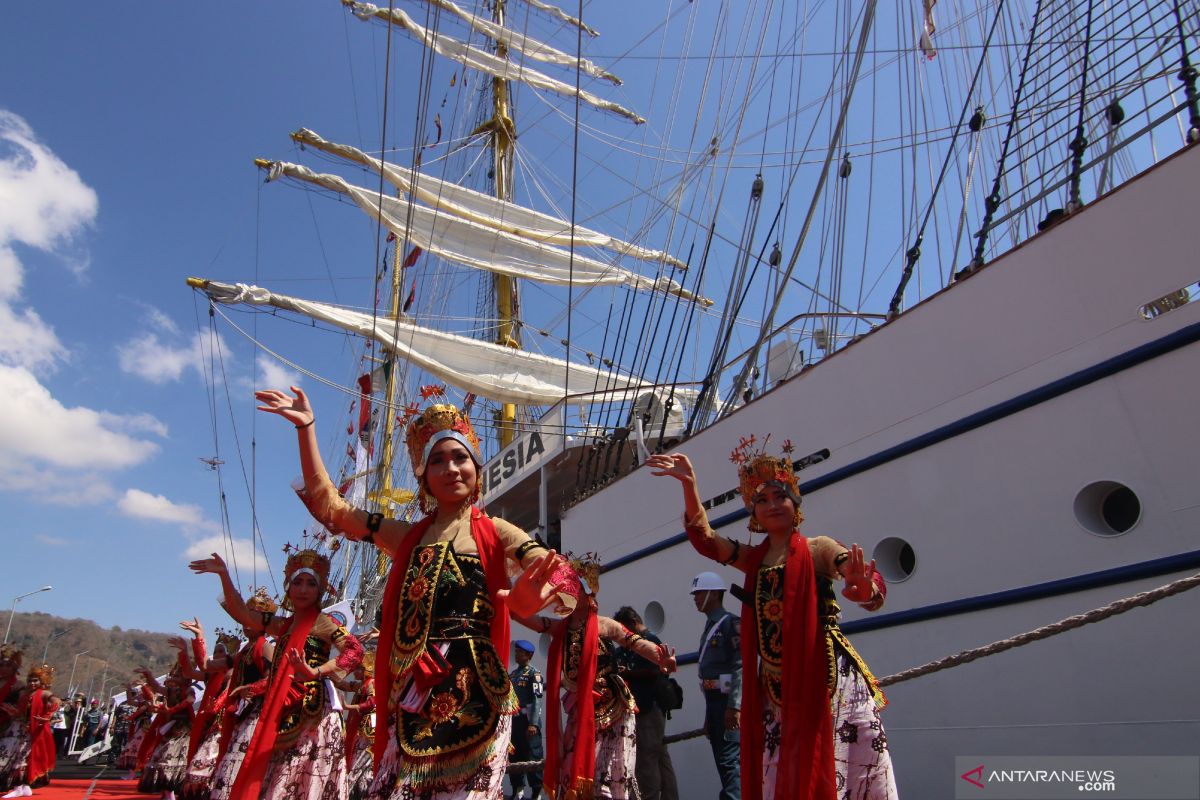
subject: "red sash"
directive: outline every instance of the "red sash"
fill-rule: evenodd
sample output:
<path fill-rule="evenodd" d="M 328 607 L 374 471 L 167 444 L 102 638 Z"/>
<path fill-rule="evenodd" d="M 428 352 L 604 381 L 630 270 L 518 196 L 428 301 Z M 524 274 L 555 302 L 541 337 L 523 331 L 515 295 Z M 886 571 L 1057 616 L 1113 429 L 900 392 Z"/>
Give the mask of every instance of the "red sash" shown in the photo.
<path fill-rule="evenodd" d="M 233 730 L 237 722 L 236 711 L 241 698 L 229 702 L 228 691 L 223 697 L 225 704 L 225 712 L 221 719 L 221 728 L 217 758 L 214 764 L 219 765 L 226 754 L 231 740 Z M 240 658 L 252 658 L 260 674 L 268 675 L 268 666 L 264 660 L 263 653 L 265 641 L 265 635 L 261 635 L 249 642 L 239 654 Z M 246 697 L 247 702 L 253 698 Z M 230 686 L 229 691 L 236 687 Z"/>
<path fill-rule="evenodd" d="M 585 621 L 579 667 L 576 677 L 576 706 L 577 726 L 573 758 L 565 784 L 567 788 L 560 800 L 574 800 L 591 797 L 595 773 L 595 735 L 594 686 L 599 646 L 598 619 L 595 611 L 590 611 Z M 545 728 L 547 740 L 545 755 L 543 780 L 552 798 L 564 782 L 559 780 L 559 751 L 562 733 L 559 707 L 560 703 L 560 687 L 563 664 L 563 650 L 569 618 L 555 624 L 547 665 L 547 687 Z"/>
<path fill-rule="evenodd" d="M 359 734 L 360 724 L 365 714 L 371 713 L 369 710 L 355 709 L 347 713 L 345 724 L 346 731 L 345 738 L 345 752 L 347 768 L 352 766 L 356 741 Z M 369 688 L 373 682 L 373 678 L 365 678 L 359 694 L 364 698 L 359 704 L 367 702 Z"/>
<path fill-rule="evenodd" d="M 374 766 L 378 769 L 387 745 L 394 710 L 391 705 L 392 684 L 398 676 L 392 674 L 392 651 L 399 614 L 400 596 L 411 557 L 417 545 L 436 517 L 436 512 L 414 525 L 402 540 L 394 555 L 383 599 L 383 614 L 376 659 L 376 695 L 377 733 L 373 744 Z M 497 654 L 507 670 L 509 643 L 509 616 L 506 603 L 496 595 L 500 590 L 509 588 L 503 545 L 496 532 L 494 523 L 479 509 L 471 507 L 471 534 L 477 548 L 494 612 L 490 628 L 490 637 Z"/>
<path fill-rule="evenodd" d="M 272 754 L 278 731 L 278 725 L 292 688 L 295 669 L 285 652 L 294 648 L 303 654 L 305 642 L 320 613 L 319 603 L 294 615 L 282 656 L 276 659 L 277 665 L 272 675 L 264 702 L 264 706 L 241 768 L 231 789 L 230 797 L 234 800 L 253 799 L 259 797 L 262 782 Z"/>
<path fill-rule="evenodd" d="M 790 540 L 785 572 L 783 639 L 782 731 L 774 798 L 767 800 L 835 800 L 835 774 L 827 665 L 826 638 L 817 618 L 816 578 L 807 539 L 795 531 Z M 762 782 L 764 741 L 762 684 L 759 672 L 759 649 L 757 619 L 752 603 L 744 605 L 741 644 L 744 675 L 741 715 L 741 770 L 744 800 L 762 800 Z M 757 576 L 769 543 L 765 541 L 751 550 L 744 586 L 747 597 L 755 597 Z"/>
<path fill-rule="evenodd" d="M 216 715 L 224 704 L 229 688 L 227 680 L 228 670 L 218 670 L 211 676 L 206 676 L 205 688 L 199 709 L 196 713 L 195 720 L 190 733 L 187 761 L 190 763 Z"/>
<path fill-rule="evenodd" d="M 55 767 L 56 751 L 49 723 L 37 718 L 48 716 L 57 707 L 52 704 L 44 702 L 43 691 L 39 690 L 30 699 L 30 709 L 29 732 L 31 743 L 31 749 L 28 757 L 25 784 L 31 785 L 48 775 Z"/>

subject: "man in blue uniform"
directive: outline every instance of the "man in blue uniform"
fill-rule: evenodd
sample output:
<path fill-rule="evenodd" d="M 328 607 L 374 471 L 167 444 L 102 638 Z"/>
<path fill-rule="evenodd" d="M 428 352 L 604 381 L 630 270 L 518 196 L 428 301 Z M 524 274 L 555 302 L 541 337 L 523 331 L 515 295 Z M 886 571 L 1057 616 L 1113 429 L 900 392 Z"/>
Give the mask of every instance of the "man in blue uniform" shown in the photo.
<path fill-rule="evenodd" d="M 698 673 L 706 707 L 704 728 L 712 750 L 722 785 L 719 800 L 740 800 L 740 720 L 742 669 L 740 646 L 740 619 L 722 607 L 725 581 L 714 572 L 702 572 L 692 580 L 691 591 L 696 608 L 706 617 L 698 656 Z"/>
<path fill-rule="evenodd" d="M 529 663 L 536 648 L 532 643 L 526 640 L 517 640 L 513 643 L 514 657 L 518 665 L 510 674 L 511 679 L 519 705 L 518 713 L 514 716 L 511 739 L 514 751 L 511 760 L 515 762 L 538 761 L 543 760 L 543 751 L 540 724 L 540 708 L 544 690 L 543 675 Z M 524 774 L 509 774 L 514 799 L 522 797 L 526 781 L 531 789 L 531 800 L 536 800 L 540 795 L 543 784 L 542 769 Z"/>

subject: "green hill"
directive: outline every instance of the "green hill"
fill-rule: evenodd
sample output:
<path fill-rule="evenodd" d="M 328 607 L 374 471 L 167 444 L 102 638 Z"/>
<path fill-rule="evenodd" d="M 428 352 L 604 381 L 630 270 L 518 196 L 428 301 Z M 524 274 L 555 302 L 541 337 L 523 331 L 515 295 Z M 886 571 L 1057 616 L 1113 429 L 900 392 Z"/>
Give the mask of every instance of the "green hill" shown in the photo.
<path fill-rule="evenodd" d="M 74 663 L 74 688 L 91 696 L 110 695 L 123 690 L 124 683 L 134 678 L 133 669 L 145 666 L 157 675 L 166 672 L 175 661 L 176 651 L 166 643 L 173 634 L 121 629 L 115 626 L 107 630 L 86 619 L 67 619 L 40 612 L 16 613 L 8 641 L 24 651 L 22 678 L 25 670 L 41 661 L 45 651 L 47 662 L 56 669 L 54 688 L 56 694 L 68 693 Z"/>

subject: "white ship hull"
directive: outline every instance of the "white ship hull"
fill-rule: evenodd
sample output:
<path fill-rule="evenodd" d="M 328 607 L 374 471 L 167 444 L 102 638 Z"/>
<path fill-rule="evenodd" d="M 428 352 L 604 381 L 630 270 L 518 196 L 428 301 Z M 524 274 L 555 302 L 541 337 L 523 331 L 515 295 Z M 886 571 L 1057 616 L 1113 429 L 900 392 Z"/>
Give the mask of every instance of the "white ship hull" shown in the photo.
<path fill-rule="evenodd" d="M 697 468 L 702 498 L 717 497 L 737 484 L 728 456 L 741 436 L 772 434 L 775 444 L 790 437 L 800 455 L 828 447 L 830 458 L 804 471 L 806 531 L 862 544 L 869 555 L 886 536 L 909 542 L 917 560 L 911 578 L 891 584 L 886 608 L 872 616 L 847 603 L 846 628 L 879 677 L 1077 614 L 1197 571 L 1200 549 L 1200 429 L 1194 420 L 1200 375 L 1200 301 L 1147 320 L 1139 315 L 1140 306 L 1200 280 L 1195 190 L 1200 184 L 1200 148 L 1191 147 L 682 444 Z M 955 755 L 1193 754 L 1200 737 L 1200 693 L 1193 678 L 1200 651 L 1192 622 L 1200 613 L 1200 592 L 1190 592 L 1089 627 L 890 688 L 884 720 L 904 797 L 950 797 L 955 789 Z M 678 483 L 637 470 L 569 509 L 562 521 L 563 549 L 598 552 L 613 568 L 602 577 L 601 613 L 629 603 L 655 622 L 655 602 L 665 611 L 659 633 L 683 653 L 697 649 L 701 622 L 687 591 L 693 574 L 715 567 L 680 541 L 682 505 Z M 1104 493 L 1076 498 L 1097 481 L 1124 485 L 1140 500 L 1140 518 L 1124 535 L 1097 535 L 1083 526 Z M 695 739 L 671 747 L 683 798 L 712 797 L 718 784 L 706 741 Z M 686 706 L 669 723 L 668 734 L 697 728 L 703 711 L 693 663 L 680 668 Z M 710 509 L 713 521 L 742 509 L 740 497 Z M 722 532 L 746 541 L 745 520 L 735 519 Z M 871 617 L 882 627 L 855 632 L 855 621 Z M 717 567 L 733 583 L 741 580 L 731 569 Z"/>

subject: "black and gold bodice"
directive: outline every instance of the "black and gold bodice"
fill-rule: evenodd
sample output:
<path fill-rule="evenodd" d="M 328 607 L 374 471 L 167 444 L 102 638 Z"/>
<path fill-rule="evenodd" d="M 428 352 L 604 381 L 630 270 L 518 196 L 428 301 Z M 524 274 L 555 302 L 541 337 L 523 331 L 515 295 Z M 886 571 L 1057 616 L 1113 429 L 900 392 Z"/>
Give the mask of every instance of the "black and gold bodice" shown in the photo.
<path fill-rule="evenodd" d="M 596 672 L 593 686 L 595 725 L 598 730 L 606 729 L 627 713 L 636 713 L 637 705 L 625 681 L 618 673 L 619 666 L 616 646 L 601 636 L 598 644 Z M 569 690 L 578 692 L 577 681 L 581 658 L 585 626 L 575 628 L 567 627 L 563 671 L 563 684 Z"/>
<path fill-rule="evenodd" d="M 785 563 L 773 566 L 760 568 L 756 579 L 754 607 L 763 685 L 772 701 L 782 706 L 782 678 Z M 829 691 L 836 692 L 839 677 L 838 662 L 839 653 L 847 657 L 846 664 L 855 666 L 873 689 L 877 706 L 881 708 L 887 703 L 872 673 L 839 627 L 840 609 L 832 581 L 827 577 L 816 574 L 817 617 L 825 632 Z"/>
<path fill-rule="evenodd" d="M 276 751 L 292 746 L 303 732 L 321 721 L 329 710 L 325 679 L 320 679 L 294 684 L 290 691 L 299 697 L 288 701 L 281 714 L 275 745 Z M 323 622 L 328 618 L 321 614 L 304 642 L 303 656 L 306 664 L 314 670 L 329 661 L 332 644 L 346 635 L 346 629 L 331 622 L 326 626 Z M 271 668 L 276 672 L 284 666 L 287 636 L 286 632 L 275 649 Z"/>
<path fill-rule="evenodd" d="M 518 703 L 508 675 L 489 635 L 494 609 L 488 590 L 481 560 L 477 555 L 456 553 L 449 541 L 415 547 L 407 568 L 399 602 L 396 631 L 392 651 L 392 671 L 396 677 L 388 705 L 397 710 L 410 688 L 407 674 L 427 650 L 443 651 L 449 668 L 429 692 L 419 712 L 399 709 L 397 734 L 402 752 L 408 757 L 403 768 L 418 776 L 417 783 L 433 780 L 452 781 L 456 775 L 470 775 L 488 757 L 501 715 L 516 714 Z"/>
<path fill-rule="evenodd" d="M 253 654 L 255 642 L 252 640 L 242 647 L 234 658 L 231 670 L 229 687 L 231 691 L 239 687 L 252 685 L 268 677 L 270 671 L 265 671 L 260 668 Z M 261 693 L 252 697 L 242 710 L 239 716 L 243 716 L 252 710 L 260 709 L 265 695 Z"/>

